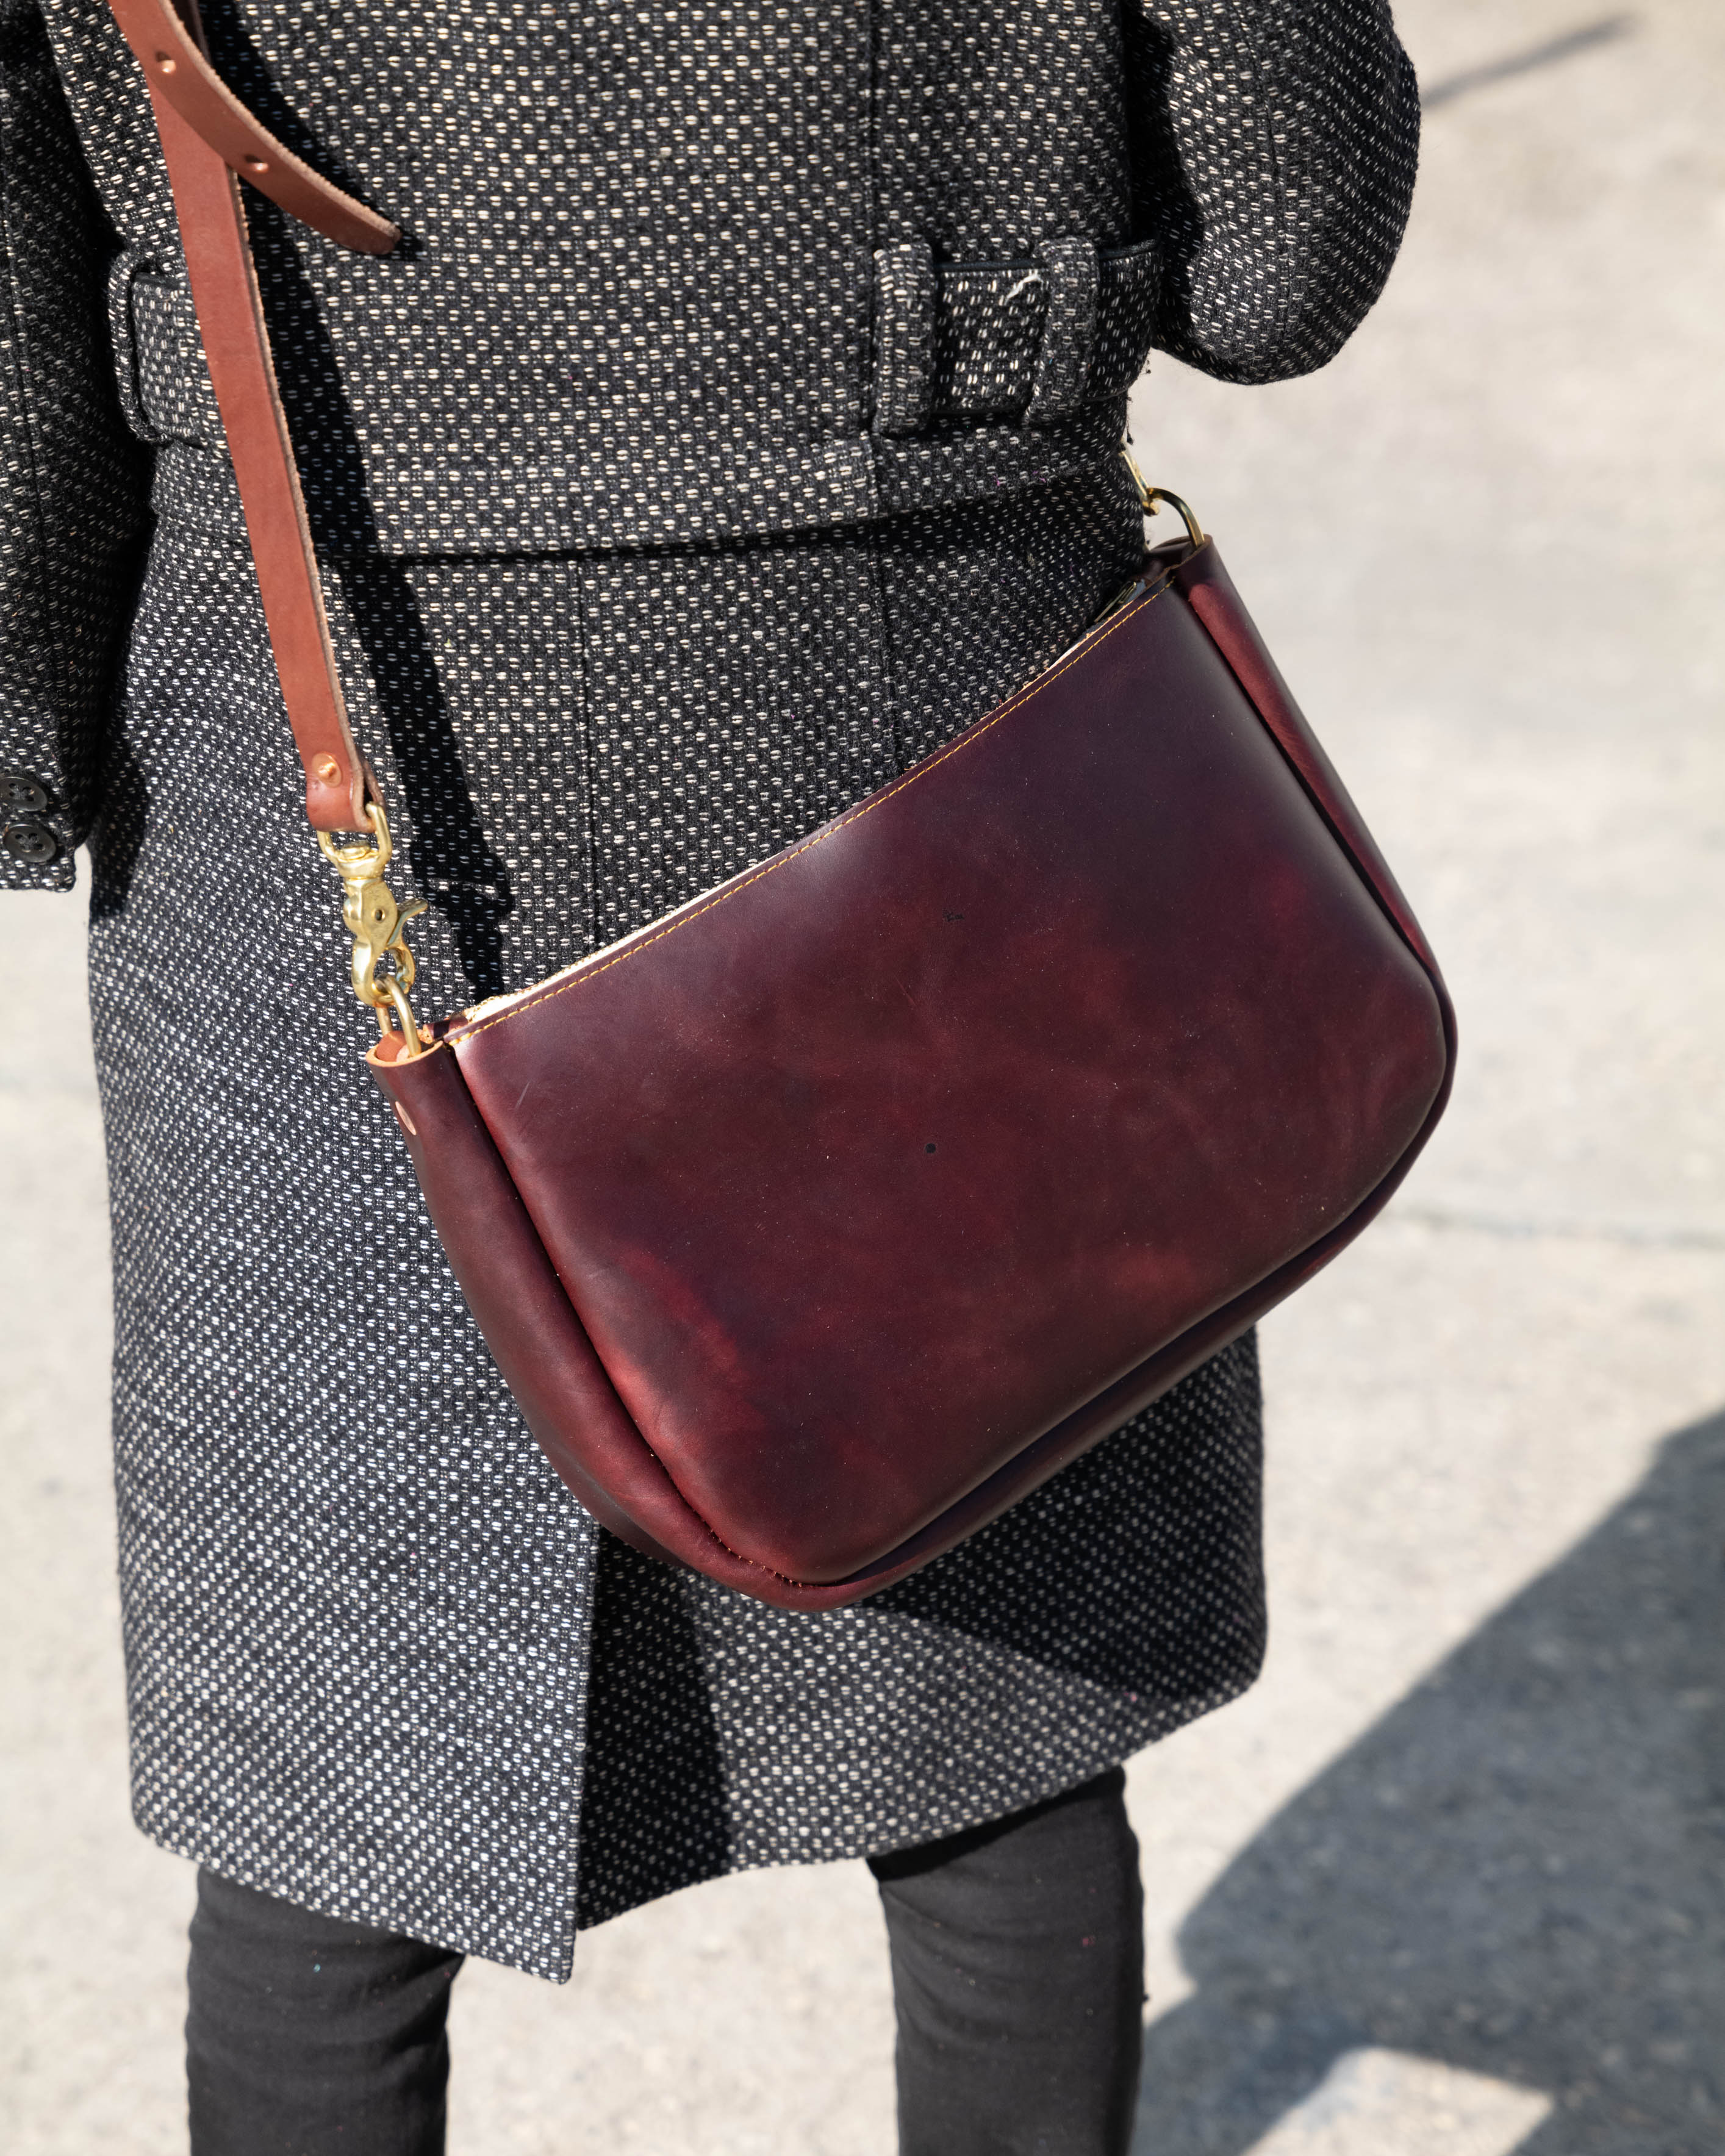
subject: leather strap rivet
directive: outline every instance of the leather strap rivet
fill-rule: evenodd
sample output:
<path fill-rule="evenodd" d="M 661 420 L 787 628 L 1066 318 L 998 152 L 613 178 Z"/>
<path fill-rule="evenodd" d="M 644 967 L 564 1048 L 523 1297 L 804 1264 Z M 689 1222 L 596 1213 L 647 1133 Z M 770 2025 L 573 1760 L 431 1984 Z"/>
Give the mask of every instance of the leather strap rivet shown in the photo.
<path fill-rule="evenodd" d="M 162 73 L 172 75 L 177 69 L 177 62 L 166 53 L 158 52 L 154 56 Z"/>
<path fill-rule="evenodd" d="M 314 775 L 321 783 L 333 784 L 341 778 L 341 766 L 333 756 L 326 753 L 317 757 L 313 762 Z"/>
<path fill-rule="evenodd" d="M 248 171 L 260 173 L 269 171 L 268 160 L 248 155 L 244 160 Z"/>

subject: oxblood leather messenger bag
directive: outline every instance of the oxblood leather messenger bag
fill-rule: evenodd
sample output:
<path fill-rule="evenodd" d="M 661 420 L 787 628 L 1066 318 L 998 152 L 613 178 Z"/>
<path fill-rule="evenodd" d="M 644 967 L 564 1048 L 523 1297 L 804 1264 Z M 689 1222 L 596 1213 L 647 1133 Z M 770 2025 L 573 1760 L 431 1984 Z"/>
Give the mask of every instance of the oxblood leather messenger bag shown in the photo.
<path fill-rule="evenodd" d="M 349 732 L 234 172 L 343 244 L 387 253 L 396 229 L 293 158 L 230 95 L 167 0 L 110 0 L 151 85 L 208 364 L 233 455 L 313 827 L 343 879 L 356 988 L 380 1019 L 369 1065 L 393 1106 L 445 1252 L 526 1421 L 562 1479 L 602 1522 L 635 1547 L 788 1609 L 827 1609 L 860 1599 L 951 1547 L 1128 1419 L 1322 1267 L 1382 1209 L 1434 1127 L 1450 1086 L 1455 1039 L 1450 1003 L 1419 927 L 1201 531 L 1147 554 L 1141 577 L 1072 651 L 947 747 L 793 846 L 550 980 L 421 1029 L 399 909 L 382 879 L 390 847 L 382 803 Z"/>

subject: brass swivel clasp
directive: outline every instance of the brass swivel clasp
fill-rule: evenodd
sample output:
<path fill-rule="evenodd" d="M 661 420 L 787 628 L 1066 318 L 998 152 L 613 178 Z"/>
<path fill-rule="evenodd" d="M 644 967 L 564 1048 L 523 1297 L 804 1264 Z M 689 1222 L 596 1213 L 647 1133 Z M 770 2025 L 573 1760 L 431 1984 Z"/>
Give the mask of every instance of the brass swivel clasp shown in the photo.
<path fill-rule="evenodd" d="M 322 830 L 316 833 L 319 847 L 342 879 L 342 921 L 352 938 L 350 979 L 357 998 L 376 1013 L 381 1035 L 390 1038 L 393 1013 L 404 1044 L 398 1054 L 404 1059 L 423 1052 L 422 1036 L 408 998 L 415 978 L 415 962 L 403 935 L 407 922 L 426 910 L 426 901 L 416 898 L 400 904 L 382 878 L 393 855 L 393 844 L 382 803 L 374 798 L 367 805 L 373 838 L 341 844 Z"/>

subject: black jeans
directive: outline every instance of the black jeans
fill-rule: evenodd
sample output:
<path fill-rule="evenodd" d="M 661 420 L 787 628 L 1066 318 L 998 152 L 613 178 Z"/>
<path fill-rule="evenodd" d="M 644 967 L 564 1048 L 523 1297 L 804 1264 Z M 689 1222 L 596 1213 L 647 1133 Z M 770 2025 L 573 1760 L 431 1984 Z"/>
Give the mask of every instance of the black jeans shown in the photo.
<path fill-rule="evenodd" d="M 896 2004 L 900 2156 L 1126 2156 L 1139 2072 L 1142 1943 L 1137 1844 L 1125 1815 L 1121 1769 L 1044 1804 L 930 1845 L 870 1859 L 886 1912 Z M 449 1995 L 462 1957 L 403 1937 L 316 1915 L 204 1871 L 192 1928 L 187 2045 L 192 2156 L 439 2156 L 444 2147 Z"/>

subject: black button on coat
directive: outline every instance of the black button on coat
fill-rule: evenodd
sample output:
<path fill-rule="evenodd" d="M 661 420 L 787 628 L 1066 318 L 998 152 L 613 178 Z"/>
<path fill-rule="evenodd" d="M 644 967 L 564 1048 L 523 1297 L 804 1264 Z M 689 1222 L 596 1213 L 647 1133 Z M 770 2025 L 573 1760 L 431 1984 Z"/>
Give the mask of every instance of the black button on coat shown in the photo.
<path fill-rule="evenodd" d="M 1004 12 L 972 0 L 793 9 L 424 0 L 337 11 L 320 0 L 205 0 L 218 64 L 272 128 L 407 229 L 397 257 L 350 256 L 252 199 L 263 285 L 358 736 L 393 804 L 407 884 L 432 903 L 418 942 L 427 1009 L 523 985 L 762 856 L 879 785 L 1022 685 L 1081 631 L 1134 563 L 1137 521 L 1113 459 L 1127 388 L 1152 344 L 1241 382 L 1322 364 L 1376 297 L 1404 222 L 1418 132 L 1412 80 L 1380 0 L 1081 0 Z M 331 877 L 311 842 L 141 83 L 100 0 L 0 0 L 0 761 L 41 785 L 53 858 L 0 854 L 0 883 L 65 886 L 86 834 L 95 859 L 91 979 L 111 1174 L 118 1338 L 115 1426 L 136 1817 L 163 1844 L 305 1904 L 562 1976 L 578 1926 L 726 1868 L 855 1854 L 939 1835 L 1082 1779 L 1245 1687 L 1261 1654 L 1256 1369 L 1247 1340 L 963 1548 L 869 1604 L 823 1617 L 782 1614 L 639 1559 L 595 1529 L 524 1433 L 439 1255 L 403 1155 L 362 1072 Z"/>

